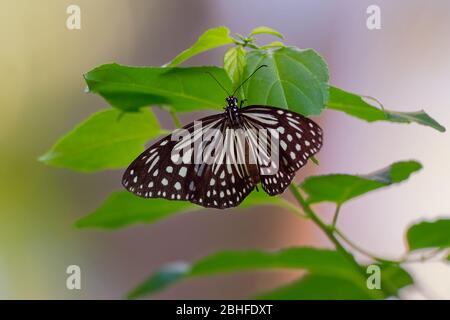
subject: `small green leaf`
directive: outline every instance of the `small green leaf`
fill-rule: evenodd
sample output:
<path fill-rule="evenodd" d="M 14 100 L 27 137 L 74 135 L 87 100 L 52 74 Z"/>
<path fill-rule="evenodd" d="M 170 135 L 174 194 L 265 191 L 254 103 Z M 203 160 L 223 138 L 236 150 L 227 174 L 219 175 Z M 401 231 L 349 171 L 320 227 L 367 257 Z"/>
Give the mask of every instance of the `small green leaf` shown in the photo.
<path fill-rule="evenodd" d="M 361 96 L 351 93 L 350 93 L 338 88 L 330 86 L 330 95 L 327 106 L 331 109 L 344 112 L 350 115 L 369 122 L 380 121 L 386 121 L 404 123 L 410 123 L 414 122 L 423 125 L 431 127 L 441 132 L 445 132 L 445 127 L 444 127 L 422 110 L 415 112 L 400 112 L 380 109 L 366 102 Z"/>
<path fill-rule="evenodd" d="M 392 122 L 407 123 L 412 123 L 414 122 L 422 125 L 431 127 L 441 132 L 445 132 L 446 128 L 440 124 L 435 120 L 428 115 L 424 110 L 420 110 L 415 112 L 403 112 L 391 111 L 387 110 L 386 113 L 387 120 Z"/>
<path fill-rule="evenodd" d="M 285 286 L 264 294 L 257 296 L 257 299 L 272 300 L 362 300 L 375 299 L 374 294 L 378 294 L 378 298 L 382 300 L 383 296 L 379 292 L 375 291 L 372 292 L 359 286 L 348 280 L 328 275 L 313 274 L 309 274 L 296 281 Z"/>
<path fill-rule="evenodd" d="M 172 263 L 166 266 L 165 268 L 158 272 L 153 275 L 149 280 L 144 282 L 131 291 L 127 296 L 127 299 L 136 299 L 146 295 L 150 292 L 156 292 L 163 289 L 168 286 L 172 283 L 182 279 L 185 275 L 189 273 L 190 269 L 190 265 L 186 263 Z"/>
<path fill-rule="evenodd" d="M 88 172 L 108 169 L 112 169 L 124 167 L 130 164 L 132 160 L 144 151 L 144 146 L 147 141 L 156 137 L 165 132 L 161 130 L 158 122 L 153 113 L 148 110 L 143 110 L 137 113 L 129 114 L 125 114 L 115 109 L 110 109 L 97 112 L 84 121 L 63 137 L 45 154 L 38 159 L 51 166 L 67 168 L 75 170 Z"/>
<path fill-rule="evenodd" d="M 84 75 L 90 92 L 98 93 L 113 106 L 124 111 L 135 111 L 142 107 L 158 104 L 170 105 L 175 111 L 182 112 L 192 111 L 200 109 L 220 109 L 224 104 L 224 92 L 206 72 L 211 72 L 226 89 L 231 87 L 230 79 L 222 68 L 212 67 L 172 68 L 144 67 L 131 67 L 114 64 L 107 64 L 96 68 Z"/>
<path fill-rule="evenodd" d="M 233 84 L 233 90 L 235 90 L 242 80 L 245 64 L 245 57 L 246 53 L 245 49 L 241 46 L 237 46 L 235 47 L 229 48 L 226 52 L 224 56 L 224 68 L 227 73 L 232 80 Z"/>
<path fill-rule="evenodd" d="M 174 201 L 162 199 L 147 199 L 138 197 L 131 193 L 126 191 L 117 191 L 112 193 L 104 203 L 97 209 L 88 215 L 80 219 L 76 222 L 76 226 L 80 228 L 92 227 L 101 228 L 108 228 L 110 229 L 123 227 L 135 223 L 154 223 L 162 219 L 178 214 L 201 210 L 205 209 L 187 201 Z M 245 208 L 258 205 L 272 205 L 280 207 L 289 207 L 289 202 L 279 197 L 271 197 L 263 192 L 254 192 L 242 202 L 239 208 Z"/>
<path fill-rule="evenodd" d="M 186 265 L 177 272 L 168 272 L 166 269 L 173 270 L 173 265 L 171 264 L 163 268 L 155 273 L 137 287 L 138 288 L 132 291 L 134 299 L 135 298 L 154 293 L 185 278 L 218 274 L 256 270 L 277 269 L 306 269 L 317 274 L 332 275 L 353 281 L 361 286 L 366 286 L 366 281 L 350 262 L 338 252 L 330 250 L 310 248 L 292 248 L 271 252 L 266 252 L 253 250 L 249 251 L 223 251 L 204 258 L 190 265 Z M 155 283 L 165 283 L 157 286 L 151 284 Z M 164 275 L 164 281 L 158 280 Z M 170 280 L 166 275 L 170 274 Z M 134 294 L 139 291 L 139 295 Z"/>
<path fill-rule="evenodd" d="M 266 49 L 279 47 L 283 47 L 285 46 L 283 42 L 277 41 L 273 41 L 275 42 L 272 42 L 268 44 L 261 46 L 262 49 Z"/>
<path fill-rule="evenodd" d="M 340 205 L 349 200 L 368 192 L 406 180 L 412 173 L 421 169 L 421 164 L 415 161 L 405 161 L 395 163 L 385 168 L 367 175 L 334 174 L 308 177 L 300 186 L 309 195 L 308 202 L 313 203 L 326 201 L 333 202 Z"/>
<path fill-rule="evenodd" d="M 247 62 L 244 75 L 245 78 L 252 73 L 256 68 L 264 64 L 269 67 L 260 69 L 244 86 L 244 92 L 249 104 L 269 105 L 289 109 L 307 116 L 320 114 L 323 109 L 328 98 L 328 69 L 324 60 L 312 49 L 301 50 L 294 47 L 283 47 L 281 48 L 273 48 L 265 50 L 254 50 L 246 54 Z"/>
<path fill-rule="evenodd" d="M 259 34 L 269 34 L 275 36 L 279 38 L 284 39 L 284 37 L 281 33 L 274 29 L 269 27 L 264 26 L 260 26 L 255 28 L 248 34 L 251 36 Z"/>
<path fill-rule="evenodd" d="M 443 218 L 438 220 L 432 221 L 424 221 L 414 225 L 409 228 L 407 232 L 407 238 L 410 251 L 414 250 L 429 248 L 437 248 L 442 249 L 450 247 L 450 219 L 446 218 Z"/>
<path fill-rule="evenodd" d="M 229 34 L 230 32 L 228 28 L 223 26 L 219 26 L 208 30 L 200 36 L 198 40 L 192 46 L 181 53 L 174 58 L 168 65 L 170 68 L 177 65 L 193 56 L 212 49 L 225 45 L 233 43 L 233 38 Z"/>

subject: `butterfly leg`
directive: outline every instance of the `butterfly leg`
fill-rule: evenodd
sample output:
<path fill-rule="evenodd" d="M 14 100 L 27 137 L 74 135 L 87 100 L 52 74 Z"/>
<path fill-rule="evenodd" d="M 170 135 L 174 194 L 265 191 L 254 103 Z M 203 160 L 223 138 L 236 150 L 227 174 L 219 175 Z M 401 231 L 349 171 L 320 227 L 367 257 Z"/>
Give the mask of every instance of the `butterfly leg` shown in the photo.
<path fill-rule="evenodd" d="M 247 101 L 247 99 L 243 99 L 240 101 L 240 105 L 239 108 L 243 108 L 242 107 L 245 101 Z"/>

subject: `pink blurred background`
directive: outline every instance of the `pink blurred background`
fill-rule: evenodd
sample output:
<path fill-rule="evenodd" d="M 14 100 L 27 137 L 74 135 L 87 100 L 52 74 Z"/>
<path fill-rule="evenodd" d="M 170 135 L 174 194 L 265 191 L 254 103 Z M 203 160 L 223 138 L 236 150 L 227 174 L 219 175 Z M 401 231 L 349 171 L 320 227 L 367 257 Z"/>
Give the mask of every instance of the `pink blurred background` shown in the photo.
<path fill-rule="evenodd" d="M 298 220 L 288 212 L 268 208 L 212 214 L 206 211 L 179 216 L 151 225 L 139 225 L 116 231 L 75 230 L 73 222 L 97 207 L 111 191 L 120 188 L 120 171 L 104 172 L 88 175 L 47 167 L 35 160 L 60 137 L 94 111 L 108 106 L 100 97 L 84 93 L 83 74 L 97 65 L 113 61 L 130 65 L 161 65 L 192 44 L 207 28 L 225 24 L 234 32 L 245 34 L 256 26 L 266 25 L 283 32 L 288 44 L 316 49 L 329 63 L 331 83 L 347 90 L 376 97 L 389 109 L 411 111 L 423 108 L 446 127 L 450 127 L 450 2 L 409 0 L 389 1 L 316 1 L 236 1 L 115 0 L 42 1 L 4 0 L 0 16 L 2 78 L 0 137 L 2 155 L 0 159 L 1 180 L 0 189 L 0 298 L 46 299 L 119 298 L 164 263 L 182 260 L 190 261 L 220 249 L 279 248 L 297 245 L 330 246 L 318 230 L 308 222 Z M 397 257 L 405 251 L 404 230 L 410 224 L 421 219 L 449 216 L 450 204 L 447 198 L 450 187 L 450 148 L 448 136 L 423 126 L 382 123 L 369 124 L 337 112 L 327 111 L 319 117 L 326 133 L 325 145 L 319 155 L 320 167 L 309 164 L 297 177 L 300 182 L 305 175 L 330 172 L 367 173 L 401 160 L 416 159 L 424 165 L 424 170 L 404 184 L 359 198 L 343 206 L 339 225 L 351 239 L 379 255 Z M 298 277 L 298 273 L 275 271 L 240 274 L 186 281 L 160 294 L 156 298 L 242 298 L 269 289 Z M 447 264 L 410 265 L 408 269 L 416 276 L 420 290 L 410 289 L 402 293 L 403 298 L 450 298 L 450 269 Z M 82 271 L 82 291 L 68 291 L 65 286 L 66 266 L 78 264 Z M 71 3 L 81 7 L 82 30 L 71 31 L 66 28 L 66 9 Z M 366 28 L 366 8 L 372 4 L 380 5 L 382 29 L 371 31 Z M 224 48 L 190 59 L 185 65 L 208 64 L 221 65 Z M 321 216 L 329 219 L 332 206 L 320 205 Z M 168 116 L 158 111 L 164 127 L 171 128 L 172 124 Z M 185 115 L 183 121 L 192 120 L 194 115 Z"/>

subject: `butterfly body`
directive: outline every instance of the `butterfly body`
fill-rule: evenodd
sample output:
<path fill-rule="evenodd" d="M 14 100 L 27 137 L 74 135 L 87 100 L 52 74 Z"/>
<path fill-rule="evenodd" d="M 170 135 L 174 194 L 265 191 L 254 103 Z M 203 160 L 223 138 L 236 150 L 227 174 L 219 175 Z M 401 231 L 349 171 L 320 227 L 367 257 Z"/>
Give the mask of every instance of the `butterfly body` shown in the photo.
<path fill-rule="evenodd" d="M 226 100 L 227 101 L 227 105 L 225 108 L 225 113 L 228 117 L 228 121 L 230 121 L 232 127 L 237 128 L 242 126 L 241 119 L 238 107 L 238 102 L 237 98 L 233 96 L 229 96 Z"/>
<path fill-rule="evenodd" d="M 237 97 L 230 96 L 226 99 L 227 105 L 222 113 L 203 118 L 196 122 L 187 125 L 181 129 L 185 134 L 181 140 L 175 137 L 178 130 L 157 142 L 141 154 L 125 171 L 122 182 L 125 188 L 136 195 L 147 198 L 165 198 L 171 200 L 186 200 L 202 206 L 223 209 L 239 205 L 245 198 L 260 182 L 264 191 L 270 195 L 276 195 L 282 193 L 292 181 L 297 170 L 304 166 L 309 158 L 319 151 L 322 145 L 322 131 L 316 123 L 305 117 L 285 109 L 255 105 L 244 107 L 238 106 Z M 201 128 L 197 128 L 197 122 L 201 123 Z"/>

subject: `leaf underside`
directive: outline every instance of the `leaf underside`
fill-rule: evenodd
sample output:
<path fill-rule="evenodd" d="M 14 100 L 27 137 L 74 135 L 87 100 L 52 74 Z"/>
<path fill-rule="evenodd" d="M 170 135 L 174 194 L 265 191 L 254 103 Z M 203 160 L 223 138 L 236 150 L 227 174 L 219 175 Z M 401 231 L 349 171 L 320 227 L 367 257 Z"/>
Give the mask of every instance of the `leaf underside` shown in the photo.
<path fill-rule="evenodd" d="M 186 60 L 193 56 L 212 49 L 229 44 L 233 43 L 233 38 L 231 38 L 229 34 L 230 32 L 228 28 L 223 26 L 218 27 L 214 28 L 208 30 L 200 36 L 198 40 L 189 48 L 185 50 L 174 58 L 168 65 L 170 67 L 176 66 Z"/>
<path fill-rule="evenodd" d="M 439 249 L 450 248 L 450 219 L 446 218 L 442 218 L 434 221 L 425 221 L 415 224 L 408 229 L 407 234 L 407 238 L 409 249 L 413 250 L 431 248 L 437 248 Z"/>
<path fill-rule="evenodd" d="M 200 276 L 210 276 L 220 274 L 258 270 L 289 269 L 307 270 L 311 275 L 306 277 L 295 283 L 269 296 L 263 294 L 260 298 L 306 299 L 319 298 L 338 299 L 339 290 L 345 296 L 363 299 L 380 299 L 386 297 L 384 293 L 376 290 L 367 290 L 366 276 L 361 274 L 349 260 L 336 251 L 304 247 L 297 247 L 268 252 L 254 250 L 244 251 L 224 251 L 205 257 L 194 263 L 180 263 L 170 264 L 157 271 L 129 293 L 128 298 L 133 299 L 156 293 L 184 279 L 192 278 Z M 398 289 L 411 283 L 411 277 L 400 267 L 380 266 L 385 277 L 385 283 L 389 283 L 391 294 L 396 294 Z M 330 288 L 331 283 L 340 285 L 328 294 L 320 288 Z M 310 284 L 312 278 L 318 278 L 319 282 L 314 281 L 315 285 Z M 322 279 L 329 279 L 328 286 Z M 293 294 L 305 291 L 298 296 Z"/>
<path fill-rule="evenodd" d="M 441 132 L 445 132 L 445 128 L 435 120 L 429 116 L 426 112 L 422 110 L 413 112 L 402 112 L 387 110 L 383 110 L 372 105 L 365 101 L 363 97 L 332 86 L 330 86 L 330 96 L 327 104 L 328 108 L 346 113 L 351 116 L 370 122 L 381 121 L 385 121 L 397 123 L 416 123 L 433 128 Z"/>
<path fill-rule="evenodd" d="M 312 203 L 325 202 L 323 201 L 333 202 L 340 205 L 349 200 L 374 190 L 404 181 L 413 173 L 421 169 L 421 164 L 415 161 L 405 161 L 395 163 L 385 168 L 367 175 L 334 174 L 318 176 L 307 177 L 300 187 L 308 194 L 308 202 Z"/>
<path fill-rule="evenodd" d="M 215 67 L 168 68 L 148 67 L 131 67 L 114 64 L 107 64 L 94 69 L 86 74 L 85 78 L 90 92 L 98 93 L 114 107 L 124 111 L 136 111 L 143 107 L 154 105 L 166 105 L 178 112 L 185 112 L 203 109 L 219 109 L 223 107 L 225 96 L 223 91 L 207 73 L 212 73 L 225 88 L 231 88 L 231 82 L 225 71 L 221 68 Z"/>
<path fill-rule="evenodd" d="M 123 113 L 115 109 L 107 109 L 95 113 L 63 137 L 45 154 L 40 157 L 39 160 L 49 165 L 66 168 L 79 171 L 89 172 L 110 169 L 121 168 L 128 165 L 132 160 L 144 150 L 144 146 L 147 141 L 165 133 L 160 127 L 156 117 L 148 110 L 144 110 L 134 113 Z"/>
<path fill-rule="evenodd" d="M 131 193 L 126 191 L 116 191 L 111 194 L 102 205 L 91 213 L 76 222 L 76 226 L 80 228 L 85 228 L 89 227 L 113 229 L 123 227 L 135 223 L 154 223 L 162 219 L 176 215 L 194 211 L 205 210 L 205 208 L 198 206 L 187 201 L 174 201 L 162 199 L 147 199 L 138 197 Z M 245 199 L 239 208 L 244 209 L 252 206 L 265 205 L 269 205 L 283 207 L 287 207 L 287 201 L 281 198 L 269 196 L 263 192 L 254 192 Z"/>

